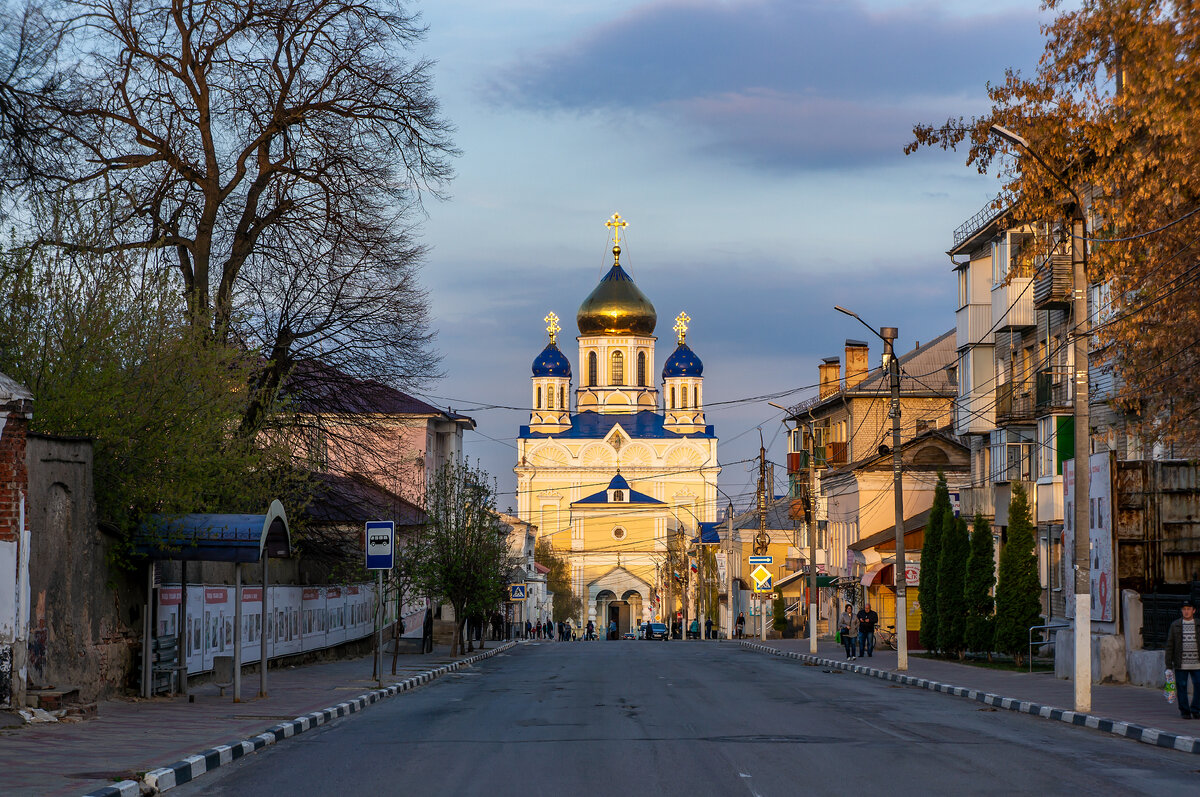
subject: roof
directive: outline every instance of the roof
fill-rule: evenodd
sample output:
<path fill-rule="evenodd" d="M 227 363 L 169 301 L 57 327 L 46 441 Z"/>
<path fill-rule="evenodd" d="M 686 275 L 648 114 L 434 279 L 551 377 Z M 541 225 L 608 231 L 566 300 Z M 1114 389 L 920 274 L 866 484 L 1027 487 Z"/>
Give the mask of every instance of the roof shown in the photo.
<path fill-rule="evenodd" d="M 895 539 L 895 524 L 889 527 L 849 545 L 850 550 L 864 551 Z M 904 532 L 906 536 L 911 533 L 922 529 L 927 525 L 931 510 L 927 510 L 904 520 Z"/>
<path fill-rule="evenodd" d="M 147 517 L 133 537 L 134 551 L 155 560 L 219 561 L 241 563 L 259 562 L 264 550 L 269 557 L 289 556 L 291 552 L 290 534 L 282 502 L 274 500 L 265 514 L 215 514 L 153 515 Z"/>
<path fill-rule="evenodd" d="M 328 524 L 360 524 L 370 520 L 392 520 L 401 526 L 417 526 L 426 522 L 426 513 L 419 507 L 391 491 L 360 475 L 340 475 L 324 473 L 315 473 L 311 475 L 318 483 L 318 488 L 305 510 L 304 515 L 313 522 Z"/>
<path fill-rule="evenodd" d="M 319 363 L 307 362 L 296 366 L 286 379 L 281 392 L 292 400 L 299 412 L 317 413 L 396 415 L 434 415 L 475 429 L 475 421 L 468 416 L 439 408 L 395 388 L 374 380 L 358 378 Z"/>
<path fill-rule="evenodd" d="M 726 525 L 718 520 L 713 522 L 702 522 L 699 524 L 701 533 L 696 537 L 691 538 L 691 543 L 710 544 L 718 544 L 721 542 L 720 535 L 720 529 Z"/>
<path fill-rule="evenodd" d="M 956 331 L 952 328 L 935 339 L 900 356 L 901 381 L 900 390 L 902 396 L 953 398 L 957 396 L 957 384 L 948 369 L 957 364 Z M 880 366 L 871 370 L 861 382 L 849 389 L 841 389 L 825 397 L 813 397 L 790 408 L 789 413 L 794 418 L 814 412 L 827 405 L 843 402 L 846 398 L 881 398 L 890 392 L 889 373 Z"/>
<path fill-rule="evenodd" d="M 701 377 L 703 373 L 703 364 L 699 357 L 684 343 L 680 343 L 664 364 L 662 374 L 663 378 L 688 377 Z"/>
<path fill-rule="evenodd" d="M 939 439 L 969 455 L 969 446 L 958 436 L 949 431 L 952 427 L 948 426 L 942 428 L 926 430 L 902 443 L 901 448 L 902 453 L 911 449 L 922 448 L 934 439 Z M 835 469 L 830 469 L 826 475 L 826 480 L 834 475 L 868 468 L 873 465 L 884 466 L 890 470 L 892 466 L 893 456 L 890 450 L 887 454 L 873 453 L 868 456 Z M 939 463 L 932 466 L 925 466 L 932 470 L 944 470 L 948 471 L 965 470 L 969 471 L 969 462 L 962 468 L 955 467 L 952 463 Z M 905 470 L 922 469 L 922 464 L 913 462 L 905 462 Z"/>
<path fill-rule="evenodd" d="M 520 426 L 519 437 L 527 438 L 603 439 L 618 423 L 632 439 L 661 438 L 669 439 L 698 438 L 715 438 L 713 425 L 706 426 L 703 432 L 677 433 L 664 428 L 665 417 L 654 410 L 643 410 L 635 413 L 602 413 L 590 411 L 570 415 L 571 427 L 561 432 L 531 432 L 528 425 Z"/>
<path fill-rule="evenodd" d="M 571 378 L 571 366 L 569 361 L 554 342 L 550 342 L 534 361 L 532 367 L 532 376 L 537 377 L 552 377 Z"/>
<path fill-rule="evenodd" d="M 766 517 L 766 529 L 793 529 L 797 524 L 790 515 L 792 499 L 785 497 L 773 499 L 768 503 Z M 736 530 L 752 529 L 756 531 L 759 527 L 759 520 L 757 508 L 752 508 L 735 516 L 733 525 Z"/>
<path fill-rule="evenodd" d="M 6 404 L 16 402 L 29 402 L 33 400 L 33 396 L 29 389 L 15 380 L 0 372 L 0 404 Z"/>
<path fill-rule="evenodd" d="M 572 505 L 583 504 L 618 504 L 622 506 L 629 504 L 649 504 L 660 505 L 664 503 L 648 495 L 631 489 L 625 479 L 618 472 L 605 489 L 572 503 Z M 622 490 L 628 492 L 628 499 L 618 502 L 610 502 L 609 497 L 612 490 Z"/>

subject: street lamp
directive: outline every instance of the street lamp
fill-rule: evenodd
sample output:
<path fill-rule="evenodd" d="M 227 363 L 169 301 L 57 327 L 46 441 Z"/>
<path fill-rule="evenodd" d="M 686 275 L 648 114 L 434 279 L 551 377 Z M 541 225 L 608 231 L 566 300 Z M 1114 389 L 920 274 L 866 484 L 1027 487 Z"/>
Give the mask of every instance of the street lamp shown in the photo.
<path fill-rule="evenodd" d="M 1090 333 L 1086 294 L 1087 280 L 1087 225 L 1084 205 L 1077 191 L 1031 147 L 1026 139 L 998 124 L 990 126 L 991 133 L 1025 151 L 1070 194 L 1074 201 L 1072 212 L 1072 273 L 1073 295 L 1072 307 L 1074 366 L 1073 422 L 1074 426 L 1074 500 L 1073 512 L 1074 546 L 1075 637 L 1074 642 L 1074 709 L 1079 712 L 1091 711 L 1091 631 L 1089 529 L 1090 472 L 1089 461 L 1089 389 L 1088 380 L 1089 362 L 1088 341 Z"/>
<path fill-rule="evenodd" d="M 895 516 L 895 560 L 893 573 L 896 605 L 897 670 L 904 671 L 908 669 L 906 573 L 902 479 L 900 381 L 899 362 L 894 350 L 894 342 L 898 336 L 898 329 L 894 327 L 881 327 L 878 332 L 855 313 L 840 306 L 834 306 L 835 310 L 854 318 L 883 341 L 885 362 L 890 374 L 892 431 L 893 481 Z"/>

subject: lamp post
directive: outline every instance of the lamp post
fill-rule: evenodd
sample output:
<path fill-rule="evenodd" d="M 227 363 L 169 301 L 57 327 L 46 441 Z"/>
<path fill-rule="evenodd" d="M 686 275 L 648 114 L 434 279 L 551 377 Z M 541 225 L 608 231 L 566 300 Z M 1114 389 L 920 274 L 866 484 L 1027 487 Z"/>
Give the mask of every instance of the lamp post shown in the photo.
<path fill-rule="evenodd" d="M 1074 487 L 1072 523 L 1074 530 L 1074 591 L 1075 595 L 1074 682 L 1074 710 L 1080 712 L 1091 711 L 1091 631 L 1089 531 L 1090 472 L 1089 387 L 1088 382 L 1089 360 L 1088 343 L 1090 332 L 1086 295 L 1087 279 L 1086 245 L 1087 227 L 1084 205 L 1077 191 L 1031 147 L 1027 139 L 1000 125 L 994 124 L 990 128 L 991 133 L 1025 151 L 1070 194 L 1073 200 L 1071 248 L 1072 260 L 1072 307 L 1074 370 L 1073 418 L 1074 428 Z"/>
<path fill-rule="evenodd" d="M 840 306 L 834 306 L 835 310 L 855 318 L 883 341 L 885 363 L 890 375 L 891 399 L 890 415 L 892 420 L 893 484 L 895 515 L 895 547 L 894 582 L 896 609 L 897 670 L 904 671 L 908 669 L 906 574 L 902 477 L 900 383 L 899 362 L 894 350 L 894 342 L 898 336 L 898 329 L 894 327 L 881 327 L 878 332 L 855 313 Z"/>

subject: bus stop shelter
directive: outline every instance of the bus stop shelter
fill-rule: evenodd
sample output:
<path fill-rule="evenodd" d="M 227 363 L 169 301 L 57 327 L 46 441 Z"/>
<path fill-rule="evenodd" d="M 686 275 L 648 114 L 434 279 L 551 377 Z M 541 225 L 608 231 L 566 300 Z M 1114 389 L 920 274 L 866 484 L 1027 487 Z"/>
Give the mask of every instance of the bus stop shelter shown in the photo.
<path fill-rule="evenodd" d="M 235 703 L 241 700 L 242 564 L 261 563 L 262 607 L 264 623 L 268 613 L 269 558 L 290 557 L 292 548 L 287 518 L 281 501 L 275 499 L 264 514 L 209 514 L 153 515 L 147 517 L 133 538 L 134 551 L 150 559 L 147 581 L 147 606 L 143 628 L 142 673 L 142 696 L 149 697 L 152 683 L 151 666 L 151 649 L 153 634 L 151 611 L 154 601 L 154 561 L 180 561 L 182 594 L 179 629 L 180 684 L 182 693 L 187 694 L 186 618 L 187 566 L 188 561 L 232 562 L 235 572 L 235 596 L 233 689 Z M 259 697 L 267 697 L 267 635 L 262 633 L 261 641 Z"/>

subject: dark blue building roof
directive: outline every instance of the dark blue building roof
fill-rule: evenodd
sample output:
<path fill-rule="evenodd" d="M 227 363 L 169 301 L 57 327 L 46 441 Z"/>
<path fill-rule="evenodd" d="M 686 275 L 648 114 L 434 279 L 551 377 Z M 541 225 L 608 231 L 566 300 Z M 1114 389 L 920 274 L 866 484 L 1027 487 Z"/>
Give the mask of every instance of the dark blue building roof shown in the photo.
<path fill-rule="evenodd" d="M 618 473 L 614 477 L 606 489 L 588 496 L 573 503 L 576 504 L 610 504 L 614 505 L 637 504 L 662 504 L 663 502 L 643 493 L 631 489 L 625 479 Z M 609 495 L 611 490 L 625 490 L 628 494 L 625 500 L 620 502 L 609 502 Z"/>
<path fill-rule="evenodd" d="M 680 343 L 664 364 L 662 375 L 664 379 L 676 377 L 701 377 L 703 372 L 703 364 L 699 357 L 684 343 Z"/>
<path fill-rule="evenodd" d="M 537 356 L 532 367 L 532 376 L 537 377 L 552 377 L 571 378 L 571 366 L 569 361 L 553 341 Z"/>
<path fill-rule="evenodd" d="M 724 524 L 718 521 L 712 522 L 702 522 L 699 524 L 701 532 L 698 536 L 691 539 L 691 543 L 710 544 L 718 544 L 721 542 L 719 534 L 719 528 Z"/>
<path fill-rule="evenodd" d="M 645 410 L 630 414 L 600 413 L 592 411 L 578 413 L 570 416 L 571 428 L 557 433 L 531 432 L 528 425 L 521 426 L 519 435 L 523 438 L 603 439 L 617 423 L 634 439 L 666 439 L 691 437 L 708 438 L 715 437 L 713 425 L 706 426 L 703 432 L 697 432 L 682 434 L 664 429 L 664 416 L 652 410 Z"/>

